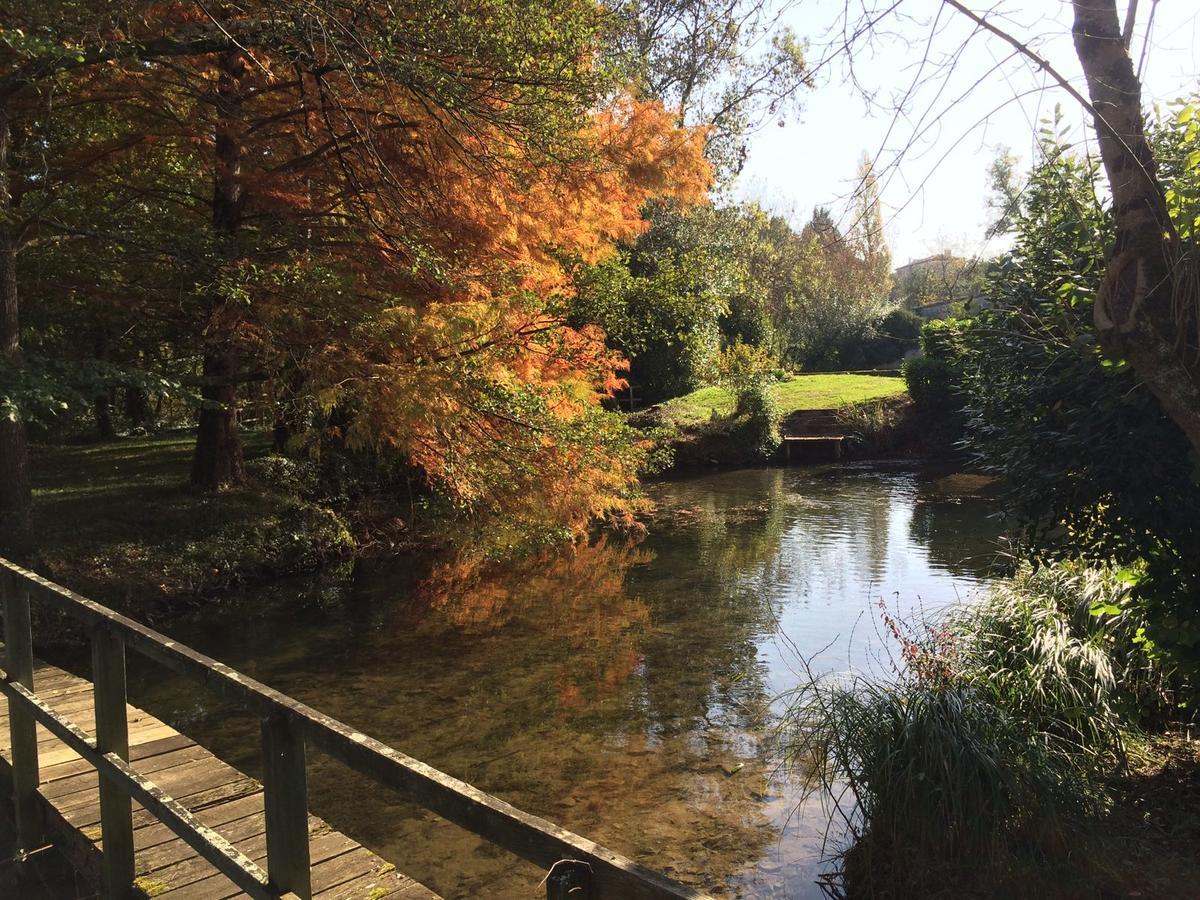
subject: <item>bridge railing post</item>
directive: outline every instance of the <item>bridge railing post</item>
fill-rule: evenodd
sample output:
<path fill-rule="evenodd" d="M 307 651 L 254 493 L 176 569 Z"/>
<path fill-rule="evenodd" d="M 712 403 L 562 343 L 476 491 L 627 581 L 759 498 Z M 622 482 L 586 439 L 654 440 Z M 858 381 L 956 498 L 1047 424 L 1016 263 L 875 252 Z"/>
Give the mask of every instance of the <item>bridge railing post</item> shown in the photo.
<path fill-rule="evenodd" d="M 92 660 L 97 749 L 103 754 L 113 754 L 127 762 L 129 758 L 125 646 L 121 638 L 106 628 L 100 627 L 92 632 Z M 132 890 L 135 870 L 131 796 L 120 784 L 101 774 L 99 782 L 99 792 L 102 838 L 102 860 L 105 896 L 114 900 L 124 900 Z"/>
<path fill-rule="evenodd" d="M 565 859 L 557 862 L 552 866 L 545 880 L 547 900 L 596 900 L 592 888 L 592 866 L 583 860 Z"/>
<path fill-rule="evenodd" d="M 15 810 L 18 847 L 16 858 L 20 859 L 40 845 L 43 837 L 43 825 L 36 795 L 40 778 L 35 718 L 18 704 L 10 701 L 8 705 L 11 748 L 13 801 Z M 3 608 L 7 679 L 33 690 L 33 656 L 28 586 L 10 572 L 0 573 L 0 604 Z"/>
<path fill-rule="evenodd" d="M 294 723 L 282 715 L 272 714 L 262 718 L 263 775 L 268 876 L 272 886 L 282 894 L 290 893 L 303 900 L 312 900 L 304 735 Z"/>

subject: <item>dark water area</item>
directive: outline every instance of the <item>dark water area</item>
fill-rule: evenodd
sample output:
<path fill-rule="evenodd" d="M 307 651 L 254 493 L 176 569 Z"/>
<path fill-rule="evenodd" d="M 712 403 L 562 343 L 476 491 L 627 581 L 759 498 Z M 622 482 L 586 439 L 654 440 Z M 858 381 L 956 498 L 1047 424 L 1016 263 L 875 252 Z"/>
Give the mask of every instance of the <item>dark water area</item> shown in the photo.
<path fill-rule="evenodd" d="M 644 541 L 603 540 L 567 553 L 497 568 L 466 560 L 401 558 L 361 563 L 347 589 L 316 581 L 279 585 L 165 630 L 179 639 L 439 769 L 689 883 L 726 897 L 821 897 L 815 878 L 826 869 L 821 803 L 801 803 L 802 779 L 781 769 L 780 714 L 803 669 L 891 671 L 879 603 L 902 615 L 922 608 L 926 615 L 968 599 L 985 584 L 999 545 L 994 502 L 973 476 L 853 467 L 834 469 L 765 469 L 718 473 L 655 486 L 658 512 Z M 447 897 L 536 897 L 542 872 L 368 782 L 313 751 L 309 762 L 312 810 Z M 259 726 L 253 718 L 167 673 L 131 659 L 131 700 L 166 719 L 240 768 L 258 773 Z M 298 592 L 308 601 L 298 608 L 277 601 Z"/>

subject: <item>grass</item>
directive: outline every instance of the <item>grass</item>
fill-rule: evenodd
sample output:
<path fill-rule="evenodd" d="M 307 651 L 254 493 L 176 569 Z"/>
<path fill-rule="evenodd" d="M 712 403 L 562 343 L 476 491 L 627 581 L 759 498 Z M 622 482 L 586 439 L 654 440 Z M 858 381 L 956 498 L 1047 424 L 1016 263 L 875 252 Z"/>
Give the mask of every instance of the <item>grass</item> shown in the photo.
<path fill-rule="evenodd" d="M 1194 884 L 1200 861 L 1178 851 L 1195 835 L 1195 814 L 1183 816 L 1181 841 L 1171 841 L 1121 808 L 1132 801 L 1158 804 L 1168 819 L 1196 795 L 1196 746 L 1185 738 L 1148 742 L 1120 712 L 1149 708 L 1164 696 L 1158 666 L 1131 642 L 1138 625 L 1126 583 L 1115 569 L 1062 563 L 1037 569 L 1026 565 L 981 603 L 937 623 L 884 621 L 900 646 L 895 680 L 860 677 L 815 678 L 791 699 L 788 730 L 792 761 L 816 789 L 842 799 L 831 806 L 854 842 L 843 850 L 840 889 L 850 897 L 1008 897 L 1019 883 L 1024 897 L 1126 896 L 1138 876 L 1152 876 L 1165 888 L 1153 896 L 1183 896 L 1184 886 Z M 1141 746 L 1142 763 L 1130 765 L 1129 743 Z M 1157 857 L 1163 865 L 1148 868 L 1143 861 Z M 1174 793 L 1154 786 L 1165 781 L 1176 787 Z M 1111 865 L 1118 853 L 1128 865 Z"/>
<path fill-rule="evenodd" d="M 331 511 L 257 483 L 216 496 L 190 487 L 188 477 L 194 435 L 187 434 L 118 440 L 99 444 L 33 447 L 32 456 L 35 528 L 38 539 L 33 565 L 39 572 L 100 602 L 145 620 L 241 582 L 315 568 L 350 551 L 353 541 L 339 519 Z M 269 448 L 269 436 L 251 431 L 243 436 L 247 461 L 265 455 Z"/>
<path fill-rule="evenodd" d="M 771 386 L 771 392 L 783 417 L 801 410 L 834 409 L 847 405 L 895 396 L 906 392 L 903 379 L 893 377 L 868 375 L 827 373 L 821 374 L 797 375 Z M 680 426 L 697 425 L 711 421 L 714 416 L 727 416 L 734 411 L 734 397 L 723 387 L 708 387 L 662 403 L 663 422 Z"/>

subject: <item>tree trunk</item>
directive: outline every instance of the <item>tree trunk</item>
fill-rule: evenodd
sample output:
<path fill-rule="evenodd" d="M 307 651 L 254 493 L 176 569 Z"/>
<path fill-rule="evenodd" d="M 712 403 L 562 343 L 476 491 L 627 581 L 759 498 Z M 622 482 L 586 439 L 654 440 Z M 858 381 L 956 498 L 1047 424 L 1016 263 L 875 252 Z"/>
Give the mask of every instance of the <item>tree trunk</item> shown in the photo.
<path fill-rule="evenodd" d="M 236 360 L 233 354 L 223 353 L 220 348 L 211 348 L 205 355 L 203 369 L 205 383 L 201 390 L 202 402 L 196 447 L 194 453 L 191 477 L 192 483 L 213 490 L 221 490 L 241 484 L 244 480 L 243 454 L 238 429 L 238 410 L 236 396 Z"/>
<path fill-rule="evenodd" d="M 112 417 L 112 391 L 106 387 L 97 392 L 93 400 L 93 409 L 98 438 L 103 441 L 113 440 L 116 435 Z M 97 329 L 94 345 L 95 349 L 95 356 L 97 360 L 106 360 L 108 352 L 108 336 L 103 327 Z"/>
<path fill-rule="evenodd" d="M 1163 188 L 1158 179 L 1153 153 L 1146 139 L 1141 104 L 1141 90 L 1123 36 L 1115 0 L 1074 0 L 1074 41 L 1096 115 L 1095 125 L 1102 159 L 1112 191 L 1117 238 L 1095 306 L 1095 323 L 1103 346 L 1126 359 L 1196 449 L 1200 453 L 1200 371 L 1196 332 L 1196 309 L 1200 300 L 1183 271 L 1184 262 L 1177 233 L 1170 220 Z"/>
<path fill-rule="evenodd" d="M 138 429 L 147 430 L 150 424 L 151 412 L 147 396 L 143 389 L 128 385 L 124 390 L 124 413 L 130 424 L 131 429 Z"/>
<path fill-rule="evenodd" d="M 19 417 L 11 418 L 0 416 L 0 485 L 0 545 L 8 552 L 24 556 L 32 547 L 32 507 L 31 484 L 25 425 Z M 0 252 L 0 350 L 10 363 L 19 363 L 19 314 L 16 272 L 16 253 L 9 236 L 5 234 Z"/>
<path fill-rule="evenodd" d="M 210 314 L 205 333 L 202 398 L 191 476 L 192 484 L 211 490 L 221 490 L 244 482 L 243 458 L 238 425 L 237 392 L 236 386 L 240 360 L 236 347 L 238 320 L 234 305 L 223 296 L 215 295 L 210 300 Z M 239 50 L 221 56 L 215 95 L 216 113 L 214 190 L 212 223 L 220 253 L 226 262 L 237 259 L 237 241 L 245 199 L 243 183 L 242 82 L 247 65 Z"/>
<path fill-rule="evenodd" d="M 18 416 L 11 419 L 0 414 L 0 545 L 5 552 L 24 557 L 32 548 L 32 507 L 31 484 L 25 424 Z M 11 230 L 11 225 L 2 225 L 0 229 L 0 353 L 10 365 L 20 365 L 19 298 L 16 271 L 17 241 Z M 8 174 L 11 131 L 6 110 L 0 108 L 0 209 L 7 213 L 12 203 Z"/>
<path fill-rule="evenodd" d="M 115 439 L 116 435 L 112 417 L 112 396 L 106 391 L 100 391 L 95 397 L 93 403 L 93 410 L 98 440 L 109 441 Z"/>

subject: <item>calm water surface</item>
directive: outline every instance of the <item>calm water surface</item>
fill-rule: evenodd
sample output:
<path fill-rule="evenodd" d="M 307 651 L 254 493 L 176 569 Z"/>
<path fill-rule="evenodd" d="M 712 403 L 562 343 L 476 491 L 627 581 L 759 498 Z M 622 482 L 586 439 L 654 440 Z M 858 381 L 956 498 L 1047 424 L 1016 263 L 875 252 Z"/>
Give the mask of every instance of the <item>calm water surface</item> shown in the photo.
<path fill-rule="evenodd" d="M 299 582 L 171 630 L 172 635 L 448 773 L 688 882 L 727 897 L 821 897 L 813 879 L 823 870 L 819 803 L 799 804 L 800 784 L 779 769 L 779 697 L 797 683 L 804 659 L 817 670 L 872 669 L 886 676 L 890 665 L 879 626 L 881 600 L 892 610 L 935 610 L 969 598 L 985 580 L 998 543 L 993 504 L 972 477 L 846 468 L 749 470 L 708 475 L 655 487 L 659 510 L 646 539 L 635 545 L 608 540 L 566 555 L 494 571 L 467 561 L 397 559 L 360 565 L 348 590 Z M 541 873 L 469 834 L 401 801 L 314 752 L 310 765 L 311 807 L 317 813 L 447 897 L 537 897 Z M 156 669 L 132 672 L 131 696 L 240 767 L 257 773 L 257 721 Z M 305 592 L 311 600 L 300 612 L 272 613 L 280 590 Z"/>

